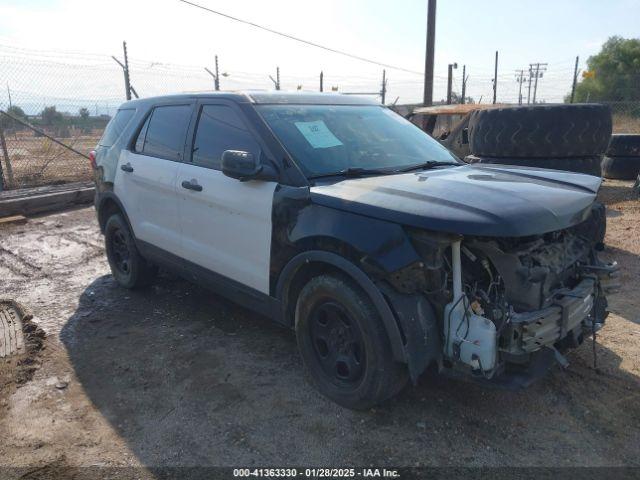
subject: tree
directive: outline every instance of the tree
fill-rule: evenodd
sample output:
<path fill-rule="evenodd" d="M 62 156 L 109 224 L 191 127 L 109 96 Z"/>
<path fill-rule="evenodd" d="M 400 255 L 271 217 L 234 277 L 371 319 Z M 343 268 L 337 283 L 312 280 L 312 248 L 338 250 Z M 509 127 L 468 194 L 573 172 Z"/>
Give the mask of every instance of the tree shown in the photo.
<path fill-rule="evenodd" d="M 90 114 L 88 109 L 84 107 L 83 107 L 79 109 L 79 115 L 82 120 L 85 121 L 89 118 Z"/>
<path fill-rule="evenodd" d="M 9 129 L 12 128 L 16 129 L 20 129 L 21 125 L 17 122 L 13 120 L 9 117 L 5 115 L 0 114 L 0 126 L 5 129 Z M 13 105 L 5 111 L 12 116 L 18 119 L 24 120 L 26 119 L 26 115 L 22 108 L 16 105 Z"/>
<path fill-rule="evenodd" d="M 61 113 L 57 111 L 56 106 L 49 106 L 44 108 L 40 114 L 43 124 L 49 126 L 61 122 L 63 118 Z"/>
<path fill-rule="evenodd" d="M 612 36 L 604 43 L 599 53 L 588 58 L 587 62 L 588 68 L 588 74 L 576 85 L 575 102 L 596 101 L 640 101 L 640 39 L 627 39 L 617 36 Z M 570 94 L 566 99 L 570 99 Z"/>

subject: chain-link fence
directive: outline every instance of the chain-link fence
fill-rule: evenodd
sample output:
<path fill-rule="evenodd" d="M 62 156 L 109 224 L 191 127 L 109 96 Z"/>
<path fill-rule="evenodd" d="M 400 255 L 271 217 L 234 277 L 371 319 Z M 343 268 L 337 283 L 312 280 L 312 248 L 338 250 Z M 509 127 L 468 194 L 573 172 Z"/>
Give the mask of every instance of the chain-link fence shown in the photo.
<path fill-rule="evenodd" d="M 1 187 L 8 189 L 90 180 L 91 174 L 87 153 L 95 146 L 111 116 L 125 99 L 125 84 L 122 67 L 109 55 L 53 51 L 39 51 L 0 45 L 0 163 Z M 129 58 L 130 84 L 141 97 L 180 92 L 210 91 L 214 89 L 213 66 L 178 65 Z M 570 91 L 574 73 L 572 59 L 547 65 L 544 78 L 530 88 L 527 83 L 519 82 L 511 69 L 501 67 L 497 79 L 497 102 L 515 104 L 534 98 L 540 103 L 563 102 Z M 382 74 L 336 74 L 324 71 L 324 90 L 377 95 L 382 91 Z M 386 104 L 418 104 L 422 97 L 423 83 L 421 76 L 387 71 Z M 489 65 L 466 65 L 465 100 L 471 103 L 490 103 L 493 96 L 493 68 Z M 274 89 L 271 77 L 276 75 L 275 71 L 259 73 L 225 69 L 221 64 L 219 78 L 222 90 Z M 608 102 L 612 109 L 615 132 L 640 133 L 640 102 Z M 283 90 L 320 90 L 320 68 L 316 74 L 298 75 L 294 72 L 281 71 L 280 86 Z M 436 74 L 434 78 L 434 97 L 439 103 L 446 101 L 447 77 Z M 462 89 L 462 68 L 453 71 L 452 86 L 454 104 L 459 100 Z"/>

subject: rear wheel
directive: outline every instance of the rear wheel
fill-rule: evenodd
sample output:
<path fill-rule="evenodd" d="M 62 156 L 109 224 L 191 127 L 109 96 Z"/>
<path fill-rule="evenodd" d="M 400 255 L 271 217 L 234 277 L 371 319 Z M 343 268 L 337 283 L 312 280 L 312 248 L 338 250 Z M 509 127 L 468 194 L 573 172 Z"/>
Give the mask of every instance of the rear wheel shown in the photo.
<path fill-rule="evenodd" d="M 126 222 L 120 214 L 114 214 L 107 220 L 105 228 L 105 245 L 108 261 L 113 275 L 117 282 L 123 287 L 131 289 L 148 285 L 153 279 L 158 269 L 145 260 L 139 253 L 136 247 L 135 242 Z"/>
<path fill-rule="evenodd" d="M 387 335 L 379 315 L 368 296 L 353 284 L 348 278 L 336 275 L 321 275 L 311 280 L 302 290 L 298 298 L 296 310 L 296 331 L 299 349 L 305 365 L 315 386 L 321 393 L 342 406 L 354 409 L 365 409 L 384 401 L 397 393 L 406 385 L 408 377 L 405 366 L 394 361 Z"/>

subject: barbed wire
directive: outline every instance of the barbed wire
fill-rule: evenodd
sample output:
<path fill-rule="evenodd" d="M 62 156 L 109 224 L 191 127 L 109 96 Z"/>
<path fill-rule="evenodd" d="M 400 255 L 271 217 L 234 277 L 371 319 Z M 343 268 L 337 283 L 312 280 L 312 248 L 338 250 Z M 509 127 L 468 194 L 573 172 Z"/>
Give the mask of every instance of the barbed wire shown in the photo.
<path fill-rule="evenodd" d="M 0 151 L 0 164 L 3 168 L 6 186 L 13 188 L 90 179 L 90 169 L 86 160 L 50 140 L 48 135 L 80 151 L 88 151 L 95 146 L 106 124 L 125 99 L 125 94 L 122 68 L 108 55 L 88 52 L 29 49 L 0 42 L 0 110 L 7 111 L 35 127 L 41 133 L 0 117 L 0 131 L 5 137 L 8 159 Z M 135 57 L 129 59 L 131 81 L 138 94 L 144 97 L 181 92 L 201 92 L 214 90 L 214 81 L 203 65 L 184 65 Z M 538 80 L 537 101 L 546 103 L 562 102 L 571 89 L 575 58 L 548 64 L 544 77 Z M 352 74 L 324 69 L 324 89 L 352 93 L 375 93 L 380 91 L 382 76 L 360 72 Z M 387 72 L 387 102 L 419 104 L 423 94 L 423 79 L 400 72 Z M 273 84 L 269 77 L 274 72 L 260 72 L 222 68 L 221 88 L 229 90 L 252 89 L 273 89 Z M 494 76 L 492 69 L 468 64 L 465 69 L 468 76 L 465 95 L 476 102 L 488 103 L 492 100 Z M 640 102 L 610 102 L 617 131 L 640 131 Z M 515 76 L 516 68 L 501 66 L 498 74 L 497 102 L 502 103 L 519 103 L 519 86 Z M 320 67 L 317 73 L 303 73 L 281 69 L 281 84 L 284 89 L 319 90 Z M 446 101 L 447 76 L 438 74 L 434 78 L 434 100 Z M 459 96 L 462 84 L 462 68 L 454 71 L 452 82 L 454 93 Z M 522 86 L 523 98 L 527 99 L 528 87 L 526 81 Z"/>

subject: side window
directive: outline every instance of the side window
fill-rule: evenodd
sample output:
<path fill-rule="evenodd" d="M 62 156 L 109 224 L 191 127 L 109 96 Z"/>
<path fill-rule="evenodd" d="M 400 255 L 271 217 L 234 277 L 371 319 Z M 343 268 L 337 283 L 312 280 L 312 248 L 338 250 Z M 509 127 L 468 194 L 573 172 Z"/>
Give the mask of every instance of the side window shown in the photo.
<path fill-rule="evenodd" d="M 146 134 L 151 117 L 150 114 L 146 119 L 143 126 L 140 131 L 136 140 L 135 146 L 134 147 L 134 151 L 138 153 L 143 153 L 144 145 Z"/>
<path fill-rule="evenodd" d="M 122 109 L 117 111 L 116 115 L 110 120 L 99 142 L 99 146 L 111 147 L 118 139 L 132 118 L 135 112 L 135 109 Z"/>
<path fill-rule="evenodd" d="M 172 105 L 155 107 L 140 133 L 135 146 L 136 151 L 151 156 L 159 157 L 171 160 L 182 160 L 186 133 L 191 113 L 191 106 L 187 105 Z"/>
<path fill-rule="evenodd" d="M 260 156 L 260 147 L 246 127 L 241 119 L 231 107 L 220 105 L 204 105 L 200 112 L 193 147 L 193 157 L 192 162 L 196 165 L 219 170 L 221 166 L 221 155 L 226 150 L 240 150 L 252 153 L 256 156 Z"/>

